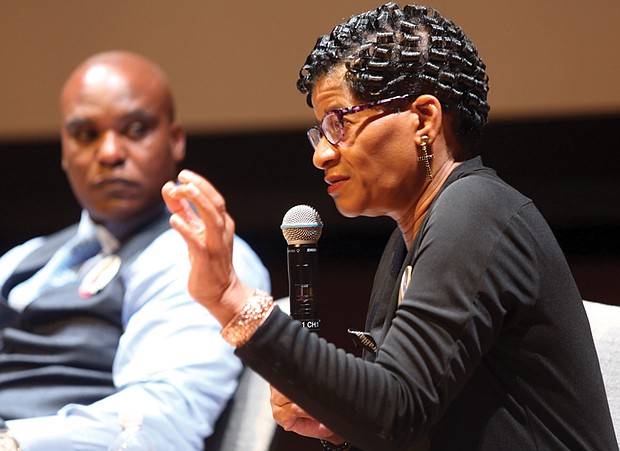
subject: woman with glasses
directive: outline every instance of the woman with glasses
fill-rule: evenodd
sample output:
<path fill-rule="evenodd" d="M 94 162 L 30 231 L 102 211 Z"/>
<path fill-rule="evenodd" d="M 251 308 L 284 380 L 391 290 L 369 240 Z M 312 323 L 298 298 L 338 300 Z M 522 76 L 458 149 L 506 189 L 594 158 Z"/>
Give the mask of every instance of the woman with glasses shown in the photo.
<path fill-rule="evenodd" d="M 459 27 L 429 7 L 388 4 L 353 17 L 318 40 L 301 71 L 298 86 L 314 111 L 317 122 L 307 133 L 314 150 L 313 164 L 323 172 L 328 192 L 343 216 L 389 216 L 397 225 L 381 259 L 370 301 L 365 339 L 370 344 L 360 359 L 335 348 L 274 307 L 270 296 L 240 283 L 231 266 L 230 253 L 234 225 L 217 190 L 201 177 L 186 170 L 179 175 L 180 184 L 168 183 L 163 190 L 174 226 L 188 243 L 193 270 L 188 284 L 192 295 L 222 323 L 224 337 L 237 348 L 236 354 L 273 385 L 273 414 L 285 429 L 321 439 L 325 449 L 408 450 L 428 449 L 443 450 L 617 449 L 596 354 L 580 296 L 558 244 L 534 204 L 505 183 L 476 156 L 476 144 L 489 113 L 486 69 L 474 46 Z"/>

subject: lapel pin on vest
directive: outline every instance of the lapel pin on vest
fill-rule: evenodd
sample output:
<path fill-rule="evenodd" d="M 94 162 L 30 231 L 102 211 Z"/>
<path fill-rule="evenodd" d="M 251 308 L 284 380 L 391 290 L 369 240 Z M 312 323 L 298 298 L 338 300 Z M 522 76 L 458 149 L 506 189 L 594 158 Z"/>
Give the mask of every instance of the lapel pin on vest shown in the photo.
<path fill-rule="evenodd" d="M 98 293 L 106 287 L 119 271 L 121 264 L 121 258 L 117 255 L 112 254 L 105 257 L 86 273 L 78 289 L 79 296 L 84 299 L 88 298 Z"/>

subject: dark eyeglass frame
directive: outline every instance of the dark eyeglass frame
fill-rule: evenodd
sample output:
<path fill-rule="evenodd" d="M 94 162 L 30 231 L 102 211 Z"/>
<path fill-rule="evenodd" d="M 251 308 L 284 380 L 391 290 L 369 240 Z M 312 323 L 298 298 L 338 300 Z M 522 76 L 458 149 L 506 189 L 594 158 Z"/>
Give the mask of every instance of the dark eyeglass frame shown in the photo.
<path fill-rule="evenodd" d="M 406 94 L 378 100 L 352 106 L 331 110 L 326 113 L 321 121 L 320 125 L 316 125 L 307 129 L 307 136 L 313 148 L 316 149 L 321 138 L 325 137 L 330 144 L 335 145 L 341 141 L 345 133 L 345 125 L 343 119 L 345 115 L 357 113 L 369 109 L 396 101 L 416 96 L 413 94 Z M 335 116 L 339 124 L 339 129 L 338 136 L 334 136 L 330 130 L 328 121 L 332 121 Z"/>

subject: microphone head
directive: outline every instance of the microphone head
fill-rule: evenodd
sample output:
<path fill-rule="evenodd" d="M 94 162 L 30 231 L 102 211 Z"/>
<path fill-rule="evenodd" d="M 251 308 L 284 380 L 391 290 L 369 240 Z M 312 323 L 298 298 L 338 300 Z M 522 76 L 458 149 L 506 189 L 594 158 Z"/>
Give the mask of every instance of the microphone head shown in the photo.
<path fill-rule="evenodd" d="M 322 221 L 317 211 L 313 208 L 307 205 L 297 205 L 289 210 L 285 215 L 282 222 L 281 228 L 288 245 L 312 244 L 316 244 L 321 236 L 323 225 Z"/>

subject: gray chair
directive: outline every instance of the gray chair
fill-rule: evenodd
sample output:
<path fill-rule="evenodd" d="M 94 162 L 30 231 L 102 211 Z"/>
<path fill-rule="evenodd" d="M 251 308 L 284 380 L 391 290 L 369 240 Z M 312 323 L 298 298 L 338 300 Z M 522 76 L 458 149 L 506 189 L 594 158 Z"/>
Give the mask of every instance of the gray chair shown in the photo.
<path fill-rule="evenodd" d="M 599 360 L 615 431 L 620 447 L 620 306 L 610 305 L 589 301 L 584 301 L 584 305 L 590 324 Z"/>
<path fill-rule="evenodd" d="M 249 368 L 245 368 L 241 374 L 237 390 L 231 399 L 216 425 L 214 434 L 206 440 L 204 451 L 269 451 L 276 431 L 277 424 L 273 419 L 269 402 L 270 392 L 268 383 Z"/>
<path fill-rule="evenodd" d="M 273 419 L 269 400 L 270 394 L 269 384 L 255 372 L 246 367 L 241 374 L 238 387 L 223 413 L 216 424 L 214 434 L 205 441 L 204 451 L 268 451 L 272 445 L 277 427 L 277 423 Z M 275 300 L 280 309 L 288 313 L 289 309 L 288 297 Z"/>

